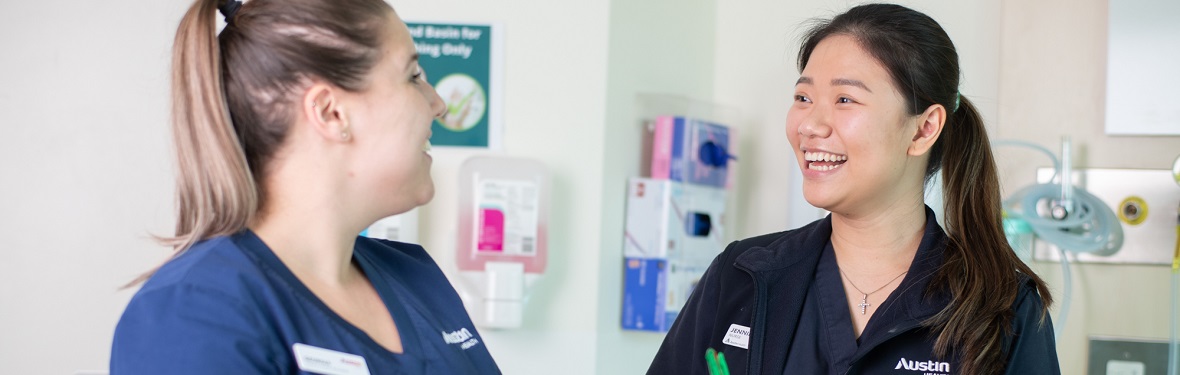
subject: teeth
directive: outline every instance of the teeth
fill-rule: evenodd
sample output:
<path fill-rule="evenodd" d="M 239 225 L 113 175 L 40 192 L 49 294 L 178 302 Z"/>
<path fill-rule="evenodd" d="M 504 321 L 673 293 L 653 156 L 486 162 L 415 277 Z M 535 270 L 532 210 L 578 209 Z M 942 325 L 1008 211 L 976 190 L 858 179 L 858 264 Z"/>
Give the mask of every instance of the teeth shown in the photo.
<path fill-rule="evenodd" d="M 815 161 L 833 162 L 840 161 L 846 161 L 848 156 L 834 154 L 825 152 L 805 152 L 805 160 L 814 162 Z"/>
<path fill-rule="evenodd" d="M 828 171 L 836 169 L 842 166 L 842 164 L 830 165 L 825 166 L 821 166 L 813 164 L 809 164 L 808 169 L 819 171 Z"/>
<path fill-rule="evenodd" d="M 426 152 L 430 152 L 432 150 L 432 146 L 429 140 L 425 140 L 427 141 L 423 144 L 422 151 Z"/>

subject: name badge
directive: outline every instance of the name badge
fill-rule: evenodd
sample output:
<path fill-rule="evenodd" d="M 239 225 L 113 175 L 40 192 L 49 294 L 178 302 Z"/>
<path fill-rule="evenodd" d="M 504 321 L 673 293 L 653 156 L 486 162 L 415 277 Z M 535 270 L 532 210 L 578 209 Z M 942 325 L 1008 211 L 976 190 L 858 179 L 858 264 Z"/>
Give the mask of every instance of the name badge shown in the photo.
<path fill-rule="evenodd" d="M 321 348 L 295 342 L 293 346 L 293 352 L 300 370 L 316 374 L 331 375 L 370 375 L 365 359 L 357 355 Z"/>
<path fill-rule="evenodd" d="M 748 345 L 750 333 L 750 328 L 748 327 L 736 324 L 731 324 L 723 340 L 724 344 L 748 350 Z"/>

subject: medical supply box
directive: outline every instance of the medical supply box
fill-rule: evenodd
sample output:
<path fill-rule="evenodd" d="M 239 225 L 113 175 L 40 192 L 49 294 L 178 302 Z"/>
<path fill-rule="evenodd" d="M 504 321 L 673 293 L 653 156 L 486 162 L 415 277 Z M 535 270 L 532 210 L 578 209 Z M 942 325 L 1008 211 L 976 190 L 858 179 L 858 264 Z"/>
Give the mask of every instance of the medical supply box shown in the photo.
<path fill-rule="evenodd" d="M 725 212 L 726 191 L 718 187 L 689 184 L 675 181 L 649 178 L 631 178 L 629 182 L 626 214 L 624 254 L 624 293 L 622 323 L 624 329 L 664 332 L 671 326 L 683 305 L 714 257 L 724 249 L 722 218 Z"/>

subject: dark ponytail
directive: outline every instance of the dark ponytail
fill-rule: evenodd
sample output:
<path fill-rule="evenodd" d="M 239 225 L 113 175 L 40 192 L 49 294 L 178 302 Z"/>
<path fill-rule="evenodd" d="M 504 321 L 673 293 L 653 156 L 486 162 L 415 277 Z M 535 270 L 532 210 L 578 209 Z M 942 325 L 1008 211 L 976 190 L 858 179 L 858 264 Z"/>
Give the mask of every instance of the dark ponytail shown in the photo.
<path fill-rule="evenodd" d="M 957 356 L 964 374 L 1002 373 L 1004 368 L 1004 338 L 1012 333 L 1012 306 L 1019 291 L 1022 274 L 1035 284 L 1043 304 L 1042 321 L 1052 300 L 1047 285 L 1016 256 L 1008 244 L 1001 225 L 1001 196 L 996 167 L 982 118 L 971 101 L 959 93 L 960 72 L 957 52 L 949 37 L 937 22 L 924 14 L 898 5 L 886 4 L 867 4 L 855 7 L 829 21 L 821 21 L 806 34 L 799 56 L 799 70 L 803 71 L 812 52 L 823 39 L 835 35 L 847 35 L 854 38 L 889 71 L 896 87 L 906 100 L 908 114 L 917 115 L 936 103 L 944 106 L 949 114 L 941 135 L 931 150 L 925 176 L 928 181 L 941 169 L 943 173 L 944 219 L 948 240 L 944 255 L 944 262 L 929 284 L 928 293 L 950 293 L 952 303 L 923 324 L 938 332 L 934 353 L 942 358 Z"/>
<path fill-rule="evenodd" d="M 1001 225 L 1001 198 L 996 166 L 981 116 L 969 99 L 960 98 L 960 107 L 950 118 L 936 147 L 939 157 L 932 153 L 931 164 L 941 164 L 945 207 L 944 220 L 949 240 L 946 248 L 944 263 L 930 285 L 947 288 L 954 298 L 952 304 L 930 319 L 927 324 L 941 330 L 934 349 L 940 355 L 956 352 L 961 354 L 965 373 L 1000 372 L 1004 359 L 1001 346 L 1005 336 L 1011 334 L 1012 305 L 1020 288 L 1020 274 L 1029 277 L 1036 286 L 1044 307 L 1041 312 L 1042 322 L 1052 301 L 1048 287 L 1010 248 Z"/>

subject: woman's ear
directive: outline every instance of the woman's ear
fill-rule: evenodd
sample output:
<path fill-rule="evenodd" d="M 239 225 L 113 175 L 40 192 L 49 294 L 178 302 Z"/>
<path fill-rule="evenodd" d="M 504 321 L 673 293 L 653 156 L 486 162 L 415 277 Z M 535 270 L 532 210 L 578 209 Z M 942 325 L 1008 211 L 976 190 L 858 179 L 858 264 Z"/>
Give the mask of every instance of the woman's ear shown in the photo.
<path fill-rule="evenodd" d="M 335 91 L 331 86 L 321 83 L 314 83 L 303 96 L 301 114 L 307 121 L 316 134 L 331 142 L 346 142 L 352 139 L 346 112 L 337 97 Z"/>
<path fill-rule="evenodd" d="M 945 125 L 947 112 L 945 107 L 940 104 L 933 104 L 922 114 L 917 119 L 917 124 L 914 135 L 907 153 L 912 156 L 918 156 L 927 153 L 934 145 L 940 136 Z"/>

